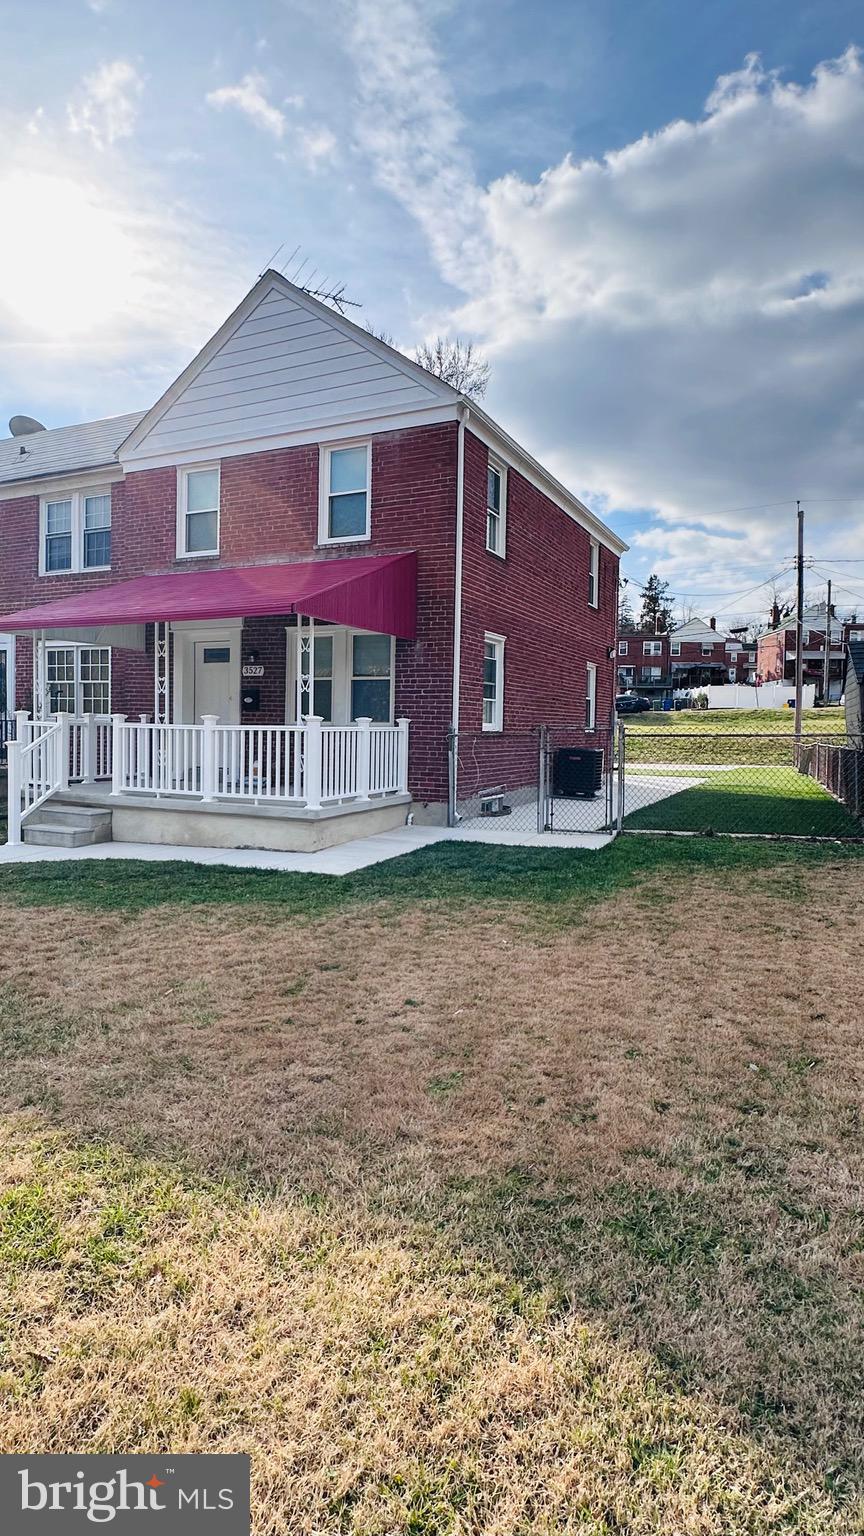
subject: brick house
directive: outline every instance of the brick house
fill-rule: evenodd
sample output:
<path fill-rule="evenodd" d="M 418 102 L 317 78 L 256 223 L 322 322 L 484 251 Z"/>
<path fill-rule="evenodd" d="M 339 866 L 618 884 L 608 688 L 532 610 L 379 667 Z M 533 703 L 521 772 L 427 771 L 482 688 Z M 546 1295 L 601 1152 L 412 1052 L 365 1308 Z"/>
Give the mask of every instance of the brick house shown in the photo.
<path fill-rule="evenodd" d="M 670 690 L 670 635 L 664 631 L 652 633 L 632 628 L 622 628 L 619 632 L 617 642 L 617 677 L 619 690 L 623 692 L 634 691 L 649 698 L 664 697 Z"/>
<path fill-rule="evenodd" d="M 770 630 L 757 639 L 757 672 L 761 682 L 780 682 L 794 685 L 796 656 L 796 623 L 793 617 L 782 619 L 775 603 Z M 822 699 L 824 695 L 824 672 L 826 637 L 826 606 L 825 602 L 805 608 L 803 616 L 803 676 L 805 684 L 815 684 L 817 698 Z M 845 648 L 849 629 L 836 616 L 832 608 L 830 623 L 829 698 L 835 703 L 842 695 L 846 656 Z"/>
<path fill-rule="evenodd" d="M 512 729 L 579 720 L 586 737 L 611 720 L 620 540 L 474 403 L 275 273 L 268 271 L 162 398 L 148 412 L 55 430 L 27 430 L 0 443 L 0 623 L 9 696 L 34 722 L 19 721 L 25 836 L 43 787 L 104 810 L 109 789 L 115 839 L 314 848 L 384 827 L 406 819 L 444 821 L 448 809 L 448 732 L 482 732 L 488 751 Z"/>

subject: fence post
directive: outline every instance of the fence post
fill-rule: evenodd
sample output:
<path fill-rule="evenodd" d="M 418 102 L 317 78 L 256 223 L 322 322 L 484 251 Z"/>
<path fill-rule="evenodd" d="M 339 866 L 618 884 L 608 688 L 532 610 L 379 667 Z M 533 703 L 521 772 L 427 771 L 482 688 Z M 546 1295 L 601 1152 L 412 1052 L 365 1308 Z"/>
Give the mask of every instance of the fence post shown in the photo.
<path fill-rule="evenodd" d="M 220 717 L 212 714 L 201 715 L 202 726 L 201 759 L 201 779 L 202 797 L 205 802 L 210 802 L 215 798 L 217 787 L 216 743 L 216 726 Z"/>
<path fill-rule="evenodd" d="M 625 769 L 626 735 L 623 721 L 619 720 L 617 728 L 618 741 L 617 746 L 617 789 L 616 828 L 619 833 L 622 831 L 625 806 Z"/>
<path fill-rule="evenodd" d="M 315 810 L 320 809 L 322 796 L 322 729 L 323 717 L 311 715 L 306 718 L 303 727 L 304 754 L 303 771 L 303 793 L 307 809 Z"/>
<path fill-rule="evenodd" d="M 7 778 L 8 812 L 7 843 L 13 847 L 21 844 L 21 804 L 22 770 L 21 760 L 22 744 L 18 739 L 12 738 L 7 745 Z"/>
<path fill-rule="evenodd" d="M 546 800 L 547 796 L 546 783 L 547 759 L 547 741 L 546 728 L 541 725 L 538 732 L 538 781 L 537 804 L 537 833 L 543 833 L 546 829 Z"/>
<path fill-rule="evenodd" d="M 95 718 L 92 713 L 84 715 L 80 730 L 81 751 L 80 766 L 81 782 L 87 784 L 95 782 L 97 750 Z"/>
<path fill-rule="evenodd" d="M 408 718 L 402 716 L 396 721 L 399 731 L 398 785 L 398 792 L 407 794 L 408 786 L 408 767 L 409 735 L 410 723 Z"/>
<path fill-rule="evenodd" d="M 32 739 L 32 724 L 28 710 L 19 710 L 15 712 L 16 730 L 16 738 L 19 744 L 22 748 L 28 746 Z"/>
<path fill-rule="evenodd" d="M 120 795 L 123 791 L 123 730 L 126 720 L 125 714 L 114 714 L 112 718 L 112 778 L 111 795 Z"/>
<path fill-rule="evenodd" d="M 359 799 L 368 800 L 370 792 L 371 749 L 371 717 L 358 717 L 355 722 L 357 729 L 357 767 L 356 792 Z"/>
<path fill-rule="evenodd" d="M 448 730 L 448 812 L 447 823 L 448 827 L 454 827 L 458 824 L 457 795 L 458 731 L 451 725 Z"/>
<path fill-rule="evenodd" d="M 56 718 L 60 728 L 57 734 L 57 762 L 54 776 L 58 792 L 68 790 L 69 784 L 70 728 L 70 714 L 62 711 L 57 713 Z"/>

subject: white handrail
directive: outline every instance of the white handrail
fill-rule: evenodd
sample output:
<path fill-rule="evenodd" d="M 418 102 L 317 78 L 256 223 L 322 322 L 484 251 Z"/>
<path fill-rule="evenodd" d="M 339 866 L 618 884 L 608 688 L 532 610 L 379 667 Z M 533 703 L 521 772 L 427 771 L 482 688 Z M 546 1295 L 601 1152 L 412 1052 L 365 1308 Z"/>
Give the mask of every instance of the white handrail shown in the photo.
<path fill-rule="evenodd" d="M 8 742 L 7 757 L 8 789 L 8 822 L 7 841 L 12 846 L 21 844 L 22 821 L 33 811 L 62 786 L 66 772 L 64 753 L 68 751 L 64 721 L 58 720 L 37 727 L 26 742 L 16 740 Z"/>

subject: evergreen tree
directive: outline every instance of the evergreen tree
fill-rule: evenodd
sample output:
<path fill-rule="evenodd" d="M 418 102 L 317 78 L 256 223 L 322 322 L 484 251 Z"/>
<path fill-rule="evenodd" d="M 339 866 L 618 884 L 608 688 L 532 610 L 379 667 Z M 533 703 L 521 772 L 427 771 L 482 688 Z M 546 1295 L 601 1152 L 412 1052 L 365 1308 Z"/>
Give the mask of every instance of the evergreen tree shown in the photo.
<path fill-rule="evenodd" d="M 674 599 L 669 594 L 669 583 L 661 580 L 656 573 L 651 573 L 640 593 L 641 605 L 639 624 L 642 630 L 648 632 L 669 631 L 673 622 L 673 607 Z"/>
<path fill-rule="evenodd" d="M 622 579 L 619 586 L 618 623 L 618 633 L 635 629 L 635 620 L 627 583 Z"/>

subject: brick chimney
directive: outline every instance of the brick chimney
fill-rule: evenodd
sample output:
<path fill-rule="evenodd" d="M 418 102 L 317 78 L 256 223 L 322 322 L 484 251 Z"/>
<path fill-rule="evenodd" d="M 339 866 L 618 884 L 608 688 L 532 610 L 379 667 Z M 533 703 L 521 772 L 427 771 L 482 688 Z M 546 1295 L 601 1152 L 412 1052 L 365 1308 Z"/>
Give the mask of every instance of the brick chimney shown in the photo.
<path fill-rule="evenodd" d="M 716 630 L 716 618 L 712 615 L 709 620 L 709 625 L 712 630 Z"/>
<path fill-rule="evenodd" d="M 777 629 L 780 625 L 780 610 L 777 601 L 775 600 L 772 605 L 771 614 L 771 625 L 772 629 Z"/>

